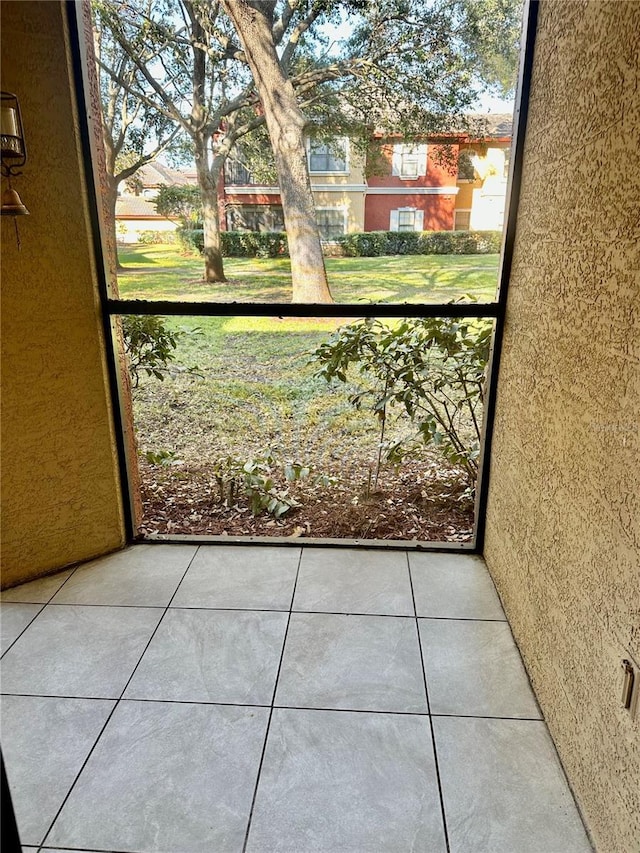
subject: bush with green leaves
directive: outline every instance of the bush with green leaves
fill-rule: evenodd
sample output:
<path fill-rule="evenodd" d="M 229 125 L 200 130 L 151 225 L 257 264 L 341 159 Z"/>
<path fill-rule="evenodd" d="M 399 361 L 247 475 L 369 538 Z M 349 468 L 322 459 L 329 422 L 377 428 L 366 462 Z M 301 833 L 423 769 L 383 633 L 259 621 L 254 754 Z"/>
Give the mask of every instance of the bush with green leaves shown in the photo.
<path fill-rule="evenodd" d="M 168 230 L 164 231 L 156 230 L 146 230 L 138 232 L 137 239 L 140 244 L 145 245 L 170 245 L 175 243 L 176 236 L 174 230 Z"/>
<path fill-rule="evenodd" d="M 347 234 L 338 239 L 346 257 L 367 257 L 389 255 L 472 254 L 488 254 L 501 252 L 502 231 L 465 231 L 403 232 L 377 231 Z"/>
<path fill-rule="evenodd" d="M 329 382 L 336 380 L 345 384 L 354 379 L 358 383 L 349 398 L 354 407 L 370 410 L 379 421 L 379 449 L 375 472 L 376 483 L 383 457 L 396 463 L 409 453 L 414 442 L 439 448 L 447 460 L 462 469 L 473 484 L 477 478 L 486 367 L 489 355 L 493 324 L 486 320 L 439 318 L 412 318 L 388 324 L 372 317 L 341 327 L 312 353 L 312 361 L 320 366 L 316 374 Z M 389 444 L 384 437 L 390 408 L 398 408 L 417 427 L 413 438 Z"/>
<path fill-rule="evenodd" d="M 221 239 L 222 253 L 224 257 L 252 257 L 265 258 L 288 257 L 288 247 L 286 234 L 282 232 L 251 232 L 227 231 L 220 234 Z M 204 250 L 204 233 L 202 229 L 180 228 L 177 233 L 180 242 L 185 250 L 202 254 Z"/>
<path fill-rule="evenodd" d="M 288 257 L 288 246 L 286 232 L 256 232 L 228 231 L 221 233 L 223 254 L 227 257 L 254 257 L 263 258 Z"/>
<path fill-rule="evenodd" d="M 216 461 L 213 471 L 219 494 L 219 502 L 229 507 L 234 506 L 243 495 L 248 501 L 252 514 L 256 516 L 264 512 L 278 519 L 300 505 L 287 491 L 277 487 L 275 477 L 280 468 L 287 483 L 304 480 L 312 477 L 313 471 L 312 466 L 292 462 L 280 463 L 273 451 L 267 450 L 247 460 L 229 455 Z M 312 479 L 312 483 L 326 486 L 334 484 L 335 479 L 321 474 L 315 474 Z"/>
<path fill-rule="evenodd" d="M 159 214 L 168 218 L 179 218 L 183 228 L 196 228 L 202 226 L 202 199 L 199 187 L 191 185 L 170 185 L 161 185 L 154 201 L 156 209 Z"/>
<path fill-rule="evenodd" d="M 142 373 L 162 381 L 170 370 L 170 364 L 174 359 L 177 345 L 184 332 L 169 329 L 160 317 L 149 315 L 127 315 L 122 317 L 122 326 L 125 351 L 133 388 L 137 388 Z"/>

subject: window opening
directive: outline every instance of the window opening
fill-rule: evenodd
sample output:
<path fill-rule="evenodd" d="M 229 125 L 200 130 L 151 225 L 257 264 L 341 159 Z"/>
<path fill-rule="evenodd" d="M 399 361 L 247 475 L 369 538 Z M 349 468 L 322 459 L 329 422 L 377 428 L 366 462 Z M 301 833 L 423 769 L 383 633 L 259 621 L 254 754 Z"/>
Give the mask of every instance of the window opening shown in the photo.
<path fill-rule="evenodd" d="M 330 242 L 339 240 L 346 232 L 346 213 L 344 209 L 321 208 L 317 208 L 316 212 L 318 224 L 322 240 Z"/>
<path fill-rule="evenodd" d="M 323 141 L 311 139 L 309 142 L 309 166 L 310 172 L 323 173 L 342 173 L 347 171 L 347 157 L 348 141 L 345 139 L 335 139 L 331 141 Z"/>
<path fill-rule="evenodd" d="M 289 300 L 287 235 L 282 233 L 279 186 L 254 151 L 250 161 L 228 159 L 217 185 L 225 191 L 218 200 L 220 219 L 228 229 L 221 234 L 227 281 L 204 286 L 183 247 L 189 246 L 197 258 L 206 229 L 191 201 L 195 169 L 184 175 L 186 188 L 175 194 L 173 210 L 163 214 L 162 188 L 143 187 L 143 199 L 156 203 L 157 215 L 166 219 L 182 242 L 180 259 L 152 222 L 138 223 L 139 243 L 121 252 L 125 268 L 118 281 L 119 294 L 105 295 L 105 309 L 118 335 L 119 323 L 133 319 L 158 318 L 163 326 L 164 354 L 180 356 L 178 364 L 170 357 L 156 369 L 172 382 L 199 381 L 198 352 L 218 353 L 218 361 L 235 341 L 267 334 L 294 320 L 298 334 L 306 327 L 324 328 L 324 343 L 351 318 L 365 329 L 369 321 L 387 324 L 391 332 L 422 318 L 456 319 L 474 334 L 487 319 L 499 344 L 504 296 L 495 299 L 495 279 L 499 262 L 504 272 L 510 262 L 509 229 L 505 257 L 497 260 L 502 233 L 467 232 L 458 236 L 454 230 L 471 225 L 473 208 L 460 199 L 461 172 L 454 155 L 465 143 L 471 159 L 492 147 L 501 149 L 507 165 L 513 143 L 504 121 L 500 129 L 488 127 L 471 135 L 454 131 L 446 140 L 425 130 L 424 142 L 399 142 L 392 135 L 380 140 L 381 162 L 375 163 L 375 143 L 361 150 L 345 137 L 307 140 L 307 156 L 320 234 L 326 244 L 340 244 L 340 257 L 324 257 L 332 285 L 332 303 L 317 301 L 313 298 Z M 144 460 L 150 465 L 179 469 L 182 461 L 171 448 L 148 449 Z M 422 438 L 435 447 L 444 441 L 435 422 L 424 421 Z M 478 492 L 480 522 L 486 497 L 486 479 L 480 478 Z M 266 347 L 275 354 L 287 351 L 285 337 L 276 338 L 280 343 Z M 394 176 L 411 181 L 411 188 L 399 193 Z M 186 403 L 177 397 L 167 402 L 170 411 L 179 411 Z M 264 458 L 249 467 L 259 473 L 271 464 Z M 142 365 L 140 387 L 155 374 Z M 222 372 L 229 377 L 242 360 L 238 358 Z M 491 420 L 491 388 L 483 406 Z M 293 396 L 311 393 L 304 381 Z M 207 362 L 204 375 L 215 375 L 216 366 Z M 473 290 L 477 301 L 459 302 Z M 148 422 L 153 430 L 153 418 L 167 419 L 157 410 Z M 521 155 L 522 129 L 514 145 Z M 457 541 L 474 541 L 467 530 Z M 276 398 L 282 391 L 282 381 L 275 380 Z M 253 275 L 247 276 L 252 257 L 256 262 Z M 392 152 L 385 167 L 384 145 Z M 530 23 L 535 19 L 535 4 L 528 12 Z M 528 53 L 531 57 L 533 33 L 530 29 Z M 522 77 L 528 87 L 526 62 Z M 477 458 L 487 454 L 487 442 Z M 495 368 L 489 383 L 495 387 Z M 268 438 L 278 440 L 278 430 Z"/>

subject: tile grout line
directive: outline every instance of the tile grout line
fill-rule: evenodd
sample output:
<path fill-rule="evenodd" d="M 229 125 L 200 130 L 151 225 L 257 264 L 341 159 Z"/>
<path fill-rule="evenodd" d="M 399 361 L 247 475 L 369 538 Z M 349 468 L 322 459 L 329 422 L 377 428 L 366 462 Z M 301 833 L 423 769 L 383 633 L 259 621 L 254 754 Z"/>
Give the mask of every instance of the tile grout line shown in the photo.
<path fill-rule="evenodd" d="M 40 608 L 33 616 L 20 632 L 1 654 L 0 659 L 4 658 L 11 649 L 18 641 L 43 611 L 47 605 L 46 603 L 34 603 L 36 604 L 40 604 Z M 27 604 L 20 602 L 14 602 L 17 604 Z M 6 604 L 10 602 L 5 602 Z"/>
<path fill-rule="evenodd" d="M 107 717 L 68 791 L 43 837 L 41 847 L 45 845 L 50 834 L 57 820 L 65 806 L 81 775 L 94 752 L 104 732 L 120 703 L 127 688 L 139 666 L 169 608 L 170 604 L 185 576 L 192 564 L 201 546 L 197 546 L 168 604 L 153 631 L 140 656 L 130 676 L 126 682 L 119 697 L 115 700 L 113 708 Z"/>
<path fill-rule="evenodd" d="M 278 684 L 283 661 L 290 623 L 293 610 L 293 606 L 304 549 L 305 548 L 301 547 L 291 598 L 289 611 L 283 641 L 279 664 L 277 670 L 264 739 L 263 747 L 261 755 L 249 813 L 245 835 L 242 849 L 242 853 L 246 853 L 254 810 L 266 751 L 271 722 L 273 715 Z"/>
<path fill-rule="evenodd" d="M 418 646 L 422 668 L 423 678 L 431 736 L 435 770 L 438 790 L 446 851 L 450 853 L 450 846 L 444 800 L 442 788 L 440 772 L 433 721 L 431 710 L 424 657 L 422 648 L 412 576 L 409 555 L 407 550 L 406 555 L 407 565 L 414 611 L 414 616 Z"/>
<path fill-rule="evenodd" d="M 188 610 L 238 612 L 293 613 L 307 615 L 332 615 L 369 616 L 400 619 L 404 618 L 412 619 L 416 617 L 414 613 L 386 613 L 376 612 L 304 610 L 275 608 L 192 606 L 177 605 L 171 607 L 171 611 Z M 143 608 L 147 609 L 166 610 L 167 605 L 92 603 L 57 602 L 43 603 L 39 602 L 5 602 L 5 605 L 20 604 L 28 604 L 41 605 L 41 610 L 45 607 L 89 607 L 119 609 Z M 506 618 L 501 619 L 469 617 L 419 616 L 418 618 L 425 620 L 438 621 L 508 623 Z"/>
<path fill-rule="evenodd" d="M 240 703 L 213 701 L 208 702 L 190 699 L 165 699 L 132 697 L 128 699 L 123 697 L 122 701 L 133 701 L 143 703 L 190 705 L 212 707 L 264 708 L 278 710 L 310 711 L 392 716 L 398 716 L 450 718 L 466 720 L 478 719 L 512 721 L 517 722 L 546 722 L 542 717 L 516 717 L 480 714 L 429 713 L 428 711 L 406 711 L 384 710 L 372 708 L 345 708 L 292 705 L 245 703 Z M 54 694 L 39 694 L 13 693 L 7 692 L 0 695 L 31 698 L 78 699 L 85 701 L 121 701 L 110 697 L 78 696 L 70 696 Z"/>
<path fill-rule="evenodd" d="M 23 602 L 5 601 L 4 604 L 41 604 L 40 608 L 33 617 L 18 635 L 0 655 L 0 659 L 4 658 L 4 657 L 25 632 L 33 623 L 36 619 L 51 602 L 52 600 L 73 575 L 79 566 L 81 564 L 76 564 L 62 583 L 53 593 L 46 602 Z M 2 605 L 2 601 L 0 599 L 0 606 Z"/>
<path fill-rule="evenodd" d="M 79 848 L 73 848 L 61 846 L 52 847 L 43 845 L 35 848 L 39 853 L 46 853 L 46 851 L 56 851 L 61 850 L 70 853 L 138 853 L 138 851 L 124 850 L 120 850 L 86 847 L 82 848 L 81 852 Z"/>

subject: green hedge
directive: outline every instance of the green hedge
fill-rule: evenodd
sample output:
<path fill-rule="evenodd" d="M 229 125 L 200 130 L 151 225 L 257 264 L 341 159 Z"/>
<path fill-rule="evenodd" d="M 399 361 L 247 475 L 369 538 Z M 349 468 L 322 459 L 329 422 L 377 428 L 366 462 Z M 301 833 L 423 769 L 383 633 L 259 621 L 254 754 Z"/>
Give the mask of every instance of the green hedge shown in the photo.
<path fill-rule="evenodd" d="M 392 255 L 446 254 L 487 254 L 500 252 L 502 240 L 502 231 L 474 231 L 396 232 L 379 231 L 375 232 L 354 233 L 345 235 L 339 240 L 346 256 L 353 257 Z"/>
<path fill-rule="evenodd" d="M 147 230 L 138 232 L 138 242 L 143 245 L 158 245 L 165 244 L 169 245 L 175 243 L 175 231 L 172 230 L 160 231 Z"/>
<path fill-rule="evenodd" d="M 392 255 L 467 254 L 487 254 L 500 252 L 502 240 L 502 231 L 475 231 L 399 232 L 379 231 L 347 234 L 340 238 L 338 243 L 344 256 L 353 257 Z M 227 257 L 288 257 L 288 249 L 286 232 L 247 232 L 229 231 L 221 233 L 223 255 Z M 179 229 L 178 236 L 185 249 L 203 252 L 204 238 L 202 229 Z"/>
<path fill-rule="evenodd" d="M 224 257 L 271 257 L 288 256 L 287 238 L 285 232 L 246 232 L 229 231 L 221 232 L 222 252 Z M 203 253 L 204 247 L 204 235 L 202 229 L 179 229 L 179 239 L 185 248 Z"/>

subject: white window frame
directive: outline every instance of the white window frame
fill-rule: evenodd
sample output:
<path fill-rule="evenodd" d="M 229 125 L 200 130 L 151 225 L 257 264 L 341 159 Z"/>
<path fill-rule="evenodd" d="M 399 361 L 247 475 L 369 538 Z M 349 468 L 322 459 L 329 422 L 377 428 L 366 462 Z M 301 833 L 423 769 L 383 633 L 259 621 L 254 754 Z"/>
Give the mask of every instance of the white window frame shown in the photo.
<path fill-rule="evenodd" d="M 313 170 L 311 167 L 311 148 L 312 140 L 309 136 L 306 140 L 307 163 L 310 175 L 348 175 L 350 172 L 350 142 L 348 137 L 338 137 L 331 142 L 323 143 L 327 148 L 332 144 L 340 142 L 344 143 L 345 167 L 343 170 Z"/>
<path fill-rule="evenodd" d="M 338 212 L 342 213 L 343 219 L 343 235 L 347 233 L 348 221 L 348 214 L 347 207 L 343 205 L 337 205 L 335 206 L 316 206 L 315 209 L 316 212 L 325 211 L 331 211 Z M 322 242 L 332 242 L 334 241 L 326 240 L 321 236 Z"/>
<path fill-rule="evenodd" d="M 469 224 L 469 229 L 460 229 L 456 228 L 456 218 L 459 213 L 465 213 L 469 214 L 469 219 L 471 218 L 472 208 L 456 208 L 454 211 L 454 222 L 453 231 L 470 231 L 471 229 L 469 220 Z"/>
<path fill-rule="evenodd" d="M 424 230 L 424 210 L 414 207 L 402 207 L 400 208 L 392 209 L 390 212 L 390 225 L 389 230 L 393 232 L 400 232 L 399 223 L 400 218 L 399 214 L 403 212 L 414 212 L 414 223 L 413 232 L 420 232 Z M 410 233 L 407 229 L 403 229 L 403 233 Z"/>
<path fill-rule="evenodd" d="M 428 146 L 423 143 L 414 144 L 406 143 L 398 143 L 393 145 L 392 162 L 392 175 L 399 177 L 404 180 L 416 180 L 427 175 L 428 153 Z M 405 157 L 415 161 L 416 169 L 416 174 L 408 174 L 405 170 Z"/>

